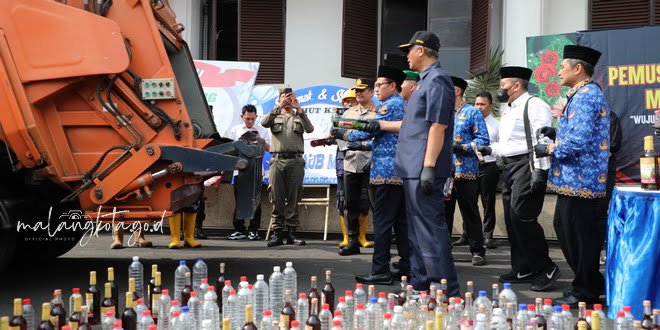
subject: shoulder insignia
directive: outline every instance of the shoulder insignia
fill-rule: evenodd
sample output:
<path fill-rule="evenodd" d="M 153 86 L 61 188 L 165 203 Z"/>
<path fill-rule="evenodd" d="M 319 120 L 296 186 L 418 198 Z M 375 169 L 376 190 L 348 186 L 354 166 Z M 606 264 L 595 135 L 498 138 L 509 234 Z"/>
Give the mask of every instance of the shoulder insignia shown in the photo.
<path fill-rule="evenodd" d="M 459 113 L 458 118 L 461 119 L 466 119 L 467 117 L 468 116 L 464 113 Z"/>
<path fill-rule="evenodd" d="M 601 140 L 600 147 L 599 145 L 600 149 L 601 150 L 608 150 L 609 145 L 607 140 L 603 140 L 602 142 Z"/>
<path fill-rule="evenodd" d="M 598 182 L 601 183 L 605 183 L 607 180 L 607 174 L 605 173 L 601 173 L 598 178 Z"/>
<path fill-rule="evenodd" d="M 383 115 L 387 114 L 388 112 L 388 107 L 385 105 L 380 108 L 379 108 L 378 112 Z"/>
<path fill-rule="evenodd" d="M 553 170 L 553 174 L 555 177 L 559 177 L 560 175 L 560 171 L 558 167 L 555 167 Z"/>
<path fill-rule="evenodd" d="M 477 133 L 478 131 L 478 127 L 477 126 L 473 126 L 473 133 Z"/>
<path fill-rule="evenodd" d="M 461 158 L 457 157 L 456 156 L 455 164 L 456 166 L 460 166 L 463 165 L 463 162 Z"/>
<path fill-rule="evenodd" d="M 607 111 L 605 107 L 602 107 L 601 110 L 600 114 L 603 118 L 604 117 L 607 115 Z"/>
<path fill-rule="evenodd" d="M 462 142 L 462 137 L 461 135 L 457 135 L 454 137 L 454 141 L 458 142 Z"/>
<path fill-rule="evenodd" d="M 571 110 L 568 115 L 569 120 L 570 119 L 574 117 L 575 115 L 575 110 Z"/>
<path fill-rule="evenodd" d="M 586 86 L 584 87 L 583 87 L 579 89 L 579 93 L 587 93 L 590 89 L 590 88 Z"/>

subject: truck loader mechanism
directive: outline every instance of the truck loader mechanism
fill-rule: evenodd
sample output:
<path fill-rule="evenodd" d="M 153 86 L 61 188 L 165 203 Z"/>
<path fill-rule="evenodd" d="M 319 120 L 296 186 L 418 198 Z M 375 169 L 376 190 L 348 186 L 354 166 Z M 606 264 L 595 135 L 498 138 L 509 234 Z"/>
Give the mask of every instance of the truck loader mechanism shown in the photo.
<path fill-rule="evenodd" d="M 241 214 L 250 218 L 261 178 L 260 149 L 242 142 L 222 141 L 217 132 L 187 45 L 178 34 L 183 30 L 166 0 L 1 0 L 0 7 L 0 266 L 17 257 L 33 253 L 42 256 L 58 256 L 72 248 L 83 233 L 81 229 L 71 230 L 75 221 L 93 220 L 112 221 L 105 215 L 117 209 L 115 221 L 149 222 L 170 216 L 172 212 L 196 202 L 203 190 L 203 179 L 223 171 L 243 170 L 241 188 L 249 191 L 248 198 L 237 200 Z M 49 225 L 49 230 L 33 230 L 38 222 Z M 19 222 L 33 227 L 18 227 Z M 56 237 L 49 236 L 59 228 Z"/>

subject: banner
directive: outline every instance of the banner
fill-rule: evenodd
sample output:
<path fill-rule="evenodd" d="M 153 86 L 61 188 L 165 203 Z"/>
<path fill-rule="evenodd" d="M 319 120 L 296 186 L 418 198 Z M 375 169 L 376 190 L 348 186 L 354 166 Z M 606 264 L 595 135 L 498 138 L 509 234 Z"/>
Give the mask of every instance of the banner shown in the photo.
<path fill-rule="evenodd" d="M 552 106 L 558 107 L 565 103 L 565 87 L 560 90 L 556 87 L 558 69 L 564 44 L 572 43 L 593 48 L 600 51 L 602 55 L 595 69 L 594 79 L 602 88 L 610 107 L 620 118 L 623 132 L 622 146 L 616 156 L 618 166 L 617 175 L 617 182 L 630 183 L 640 183 L 639 158 L 643 151 L 643 137 L 649 135 L 653 135 L 654 111 L 660 110 L 660 43 L 655 42 L 660 32 L 660 26 L 645 26 L 645 27 L 578 32 L 569 34 L 534 37 L 527 37 L 528 65 L 534 72 L 530 85 L 534 86 L 541 97 Z M 656 142 L 656 153 L 660 150 Z"/>

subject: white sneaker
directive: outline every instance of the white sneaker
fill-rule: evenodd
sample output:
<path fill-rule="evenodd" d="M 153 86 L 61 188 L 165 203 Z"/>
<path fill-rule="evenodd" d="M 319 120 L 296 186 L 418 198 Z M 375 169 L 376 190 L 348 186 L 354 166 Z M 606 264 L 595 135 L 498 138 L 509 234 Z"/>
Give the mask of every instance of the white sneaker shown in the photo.
<path fill-rule="evenodd" d="M 247 238 L 247 237 L 244 232 L 238 231 L 235 232 L 227 236 L 227 239 L 230 240 L 242 240 Z"/>

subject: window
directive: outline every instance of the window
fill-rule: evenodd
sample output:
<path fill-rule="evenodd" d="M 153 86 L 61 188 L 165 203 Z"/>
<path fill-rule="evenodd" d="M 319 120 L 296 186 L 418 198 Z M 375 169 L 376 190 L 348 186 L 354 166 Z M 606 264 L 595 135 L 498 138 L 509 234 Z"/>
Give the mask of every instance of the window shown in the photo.
<path fill-rule="evenodd" d="M 591 29 L 614 28 L 647 25 L 656 25 L 660 24 L 660 0 L 590 0 L 590 10 L 589 25 Z"/>
<path fill-rule="evenodd" d="M 488 69 L 489 61 L 490 35 L 491 5 L 490 0 L 472 0 L 471 36 L 470 55 L 470 74 L 477 75 L 483 73 Z"/>
<path fill-rule="evenodd" d="M 260 66 L 256 81 L 257 84 L 269 83 L 276 84 L 284 82 L 285 39 L 286 11 L 285 0 L 240 0 L 238 7 L 239 24 L 238 41 L 238 61 L 246 61 L 259 62 Z"/>
<path fill-rule="evenodd" d="M 342 59 L 341 70 L 342 77 L 352 78 L 365 77 L 375 77 L 377 72 L 378 51 L 377 49 L 378 27 L 378 0 L 343 0 L 343 7 Z"/>

